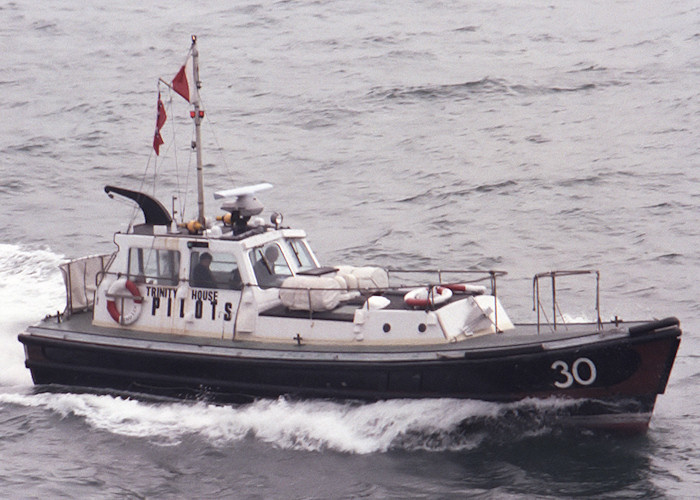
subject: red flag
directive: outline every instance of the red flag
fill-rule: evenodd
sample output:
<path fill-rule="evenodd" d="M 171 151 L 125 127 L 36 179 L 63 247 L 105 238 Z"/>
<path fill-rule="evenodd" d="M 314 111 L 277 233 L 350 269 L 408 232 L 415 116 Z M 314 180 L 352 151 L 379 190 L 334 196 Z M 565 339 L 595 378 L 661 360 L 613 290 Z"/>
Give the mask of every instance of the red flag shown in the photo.
<path fill-rule="evenodd" d="M 157 109 L 157 118 L 156 129 L 159 131 L 162 127 L 167 119 L 167 115 L 159 92 L 158 98 Z"/>
<path fill-rule="evenodd" d="M 156 126 L 153 143 L 153 147 L 157 155 L 159 155 L 159 148 L 164 142 L 160 134 L 160 130 L 166 121 L 167 117 L 164 106 L 159 92 L 158 96 L 157 111 L 157 117 Z"/>
<path fill-rule="evenodd" d="M 191 102 L 191 93 L 193 89 L 190 80 L 190 57 L 188 57 L 186 64 L 182 66 L 172 81 L 172 89 L 188 101 Z"/>
<path fill-rule="evenodd" d="M 159 148 L 164 142 L 161 136 L 159 131 L 156 131 L 153 142 L 153 147 L 155 151 L 157 156 L 159 155 Z"/>

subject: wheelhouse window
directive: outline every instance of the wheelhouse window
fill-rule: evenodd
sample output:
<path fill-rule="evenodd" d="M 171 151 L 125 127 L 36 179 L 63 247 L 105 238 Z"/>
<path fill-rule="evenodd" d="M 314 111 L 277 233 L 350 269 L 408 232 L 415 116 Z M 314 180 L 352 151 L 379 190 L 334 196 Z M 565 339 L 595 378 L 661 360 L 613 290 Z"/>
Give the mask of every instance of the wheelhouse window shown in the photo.
<path fill-rule="evenodd" d="M 233 255 L 226 253 L 209 252 L 208 250 L 191 251 L 190 260 L 190 285 L 194 287 L 238 290 L 242 289 L 243 284 L 236 259 Z"/>
<path fill-rule="evenodd" d="M 251 250 L 249 254 L 259 288 L 266 288 L 279 287 L 285 278 L 293 274 L 288 264 L 280 247 L 277 243 L 272 243 Z"/>
<path fill-rule="evenodd" d="M 130 248 L 129 253 L 129 279 L 138 283 L 146 283 L 164 286 L 177 286 L 179 279 L 180 252 L 171 250 L 161 250 L 149 248 Z"/>
<path fill-rule="evenodd" d="M 318 267 L 305 241 L 301 239 L 286 239 L 286 244 L 289 248 L 294 267 L 296 267 L 298 271 L 305 271 L 316 268 Z"/>

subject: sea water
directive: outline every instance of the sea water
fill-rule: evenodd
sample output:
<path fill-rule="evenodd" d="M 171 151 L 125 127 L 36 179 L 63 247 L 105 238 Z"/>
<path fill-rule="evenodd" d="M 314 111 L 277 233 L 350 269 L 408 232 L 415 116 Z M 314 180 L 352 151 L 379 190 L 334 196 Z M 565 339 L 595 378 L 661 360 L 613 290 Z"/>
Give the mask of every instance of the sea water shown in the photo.
<path fill-rule="evenodd" d="M 49 3 L 18 1 L 0 4 L 1 31 L 0 200 L 3 215 L 0 268 L 0 497 L 11 498 L 346 498 L 691 497 L 700 485 L 697 349 L 699 327 L 700 83 L 700 7 L 694 2 L 383 2 L 262 2 L 227 6 L 217 2 L 151 4 L 63 0 Z M 630 439 L 556 427 L 549 420 L 566 402 L 554 400 L 499 404 L 470 401 L 383 401 L 367 404 L 277 399 L 236 406 L 119 397 L 108 393 L 61 393 L 33 388 L 16 335 L 30 324 L 65 307 L 59 264 L 72 257 L 113 251 L 112 234 L 139 216 L 130 202 L 106 197 L 106 183 L 152 192 L 186 218 L 195 216 L 194 196 L 182 194 L 194 184 L 187 103 L 160 87 L 168 115 L 159 159 L 151 152 L 159 77 L 170 80 L 184 62 L 192 33 L 199 36 L 203 83 L 206 207 L 214 215 L 213 191 L 265 181 L 276 187 L 260 196 L 269 211 L 283 211 L 286 224 L 306 229 L 322 263 L 414 267 L 502 269 L 510 273 L 499 282 L 499 297 L 515 321 L 532 321 L 532 275 L 549 269 L 600 269 L 603 319 L 680 318 L 685 333 L 666 393 L 659 397 L 648 434 Z M 565 286 L 578 299 L 565 304 L 568 317 L 595 319 L 593 282 Z"/>

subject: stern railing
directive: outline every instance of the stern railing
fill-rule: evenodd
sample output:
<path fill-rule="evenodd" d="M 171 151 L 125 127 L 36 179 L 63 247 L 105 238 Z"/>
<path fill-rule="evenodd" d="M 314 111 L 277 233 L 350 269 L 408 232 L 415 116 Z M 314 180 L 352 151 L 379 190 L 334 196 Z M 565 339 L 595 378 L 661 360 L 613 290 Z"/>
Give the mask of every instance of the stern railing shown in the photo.
<path fill-rule="evenodd" d="M 595 289 L 595 298 L 596 322 L 598 330 L 602 328 L 602 324 L 600 310 L 600 274 L 598 270 L 561 270 L 540 273 L 536 274 L 533 279 L 533 311 L 537 311 L 537 331 L 540 332 L 541 323 L 541 315 L 549 325 L 550 321 L 546 314 L 545 309 L 540 296 L 540 280 L 543 278 L 550 278 L 551 282 L 552 304 L 552 318 L 551 325 L 555 332 L 557 329 L 557 315 L 561 318 L 561 322 L 566 328 L 566 321 L 562 313 L 558 303 L 556 278 L 559 277 L 589 275 L 595 275 L 596 282 Z"/>
<path fill-rule="evenodd" d="M 59 266 L 62 272 L 66 289 L 66 308 L 63 314 L 68 315 L 74 312 L 90 310 L 94 304 L 96 290 L 98 286 L 105 274 L 116 254 L 104 254 L 84 257 L 67 262 Z"/>

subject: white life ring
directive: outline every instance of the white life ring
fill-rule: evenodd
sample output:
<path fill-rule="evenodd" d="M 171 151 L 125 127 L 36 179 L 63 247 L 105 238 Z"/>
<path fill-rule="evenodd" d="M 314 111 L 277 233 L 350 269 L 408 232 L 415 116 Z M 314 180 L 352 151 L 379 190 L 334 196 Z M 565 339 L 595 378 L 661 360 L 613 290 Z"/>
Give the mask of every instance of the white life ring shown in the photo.
<path fill-rule="evenodd" d="M 107 298 L 107 309 L 110 315 L 118 324 L 129 325 L 135 322 L 138 318 L 141 311 L 143 299 L 136 284 L 125 278 L 121 278 L 111 284 L 106 294 Z M 121 312 L 118 303 L 123 309 Z"/>
<path fill-rule="evenodd" d="M 452 296 L 452 290 L 446 287 L 440 286 L 435 286 L 431 287 L 423 287 L 414 289 L 404 295 L 404 302 L 411 307 L 423 307 L 440 305 L 448 301 Z"/>

